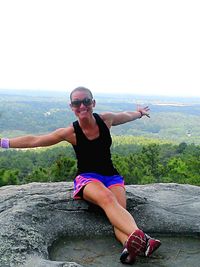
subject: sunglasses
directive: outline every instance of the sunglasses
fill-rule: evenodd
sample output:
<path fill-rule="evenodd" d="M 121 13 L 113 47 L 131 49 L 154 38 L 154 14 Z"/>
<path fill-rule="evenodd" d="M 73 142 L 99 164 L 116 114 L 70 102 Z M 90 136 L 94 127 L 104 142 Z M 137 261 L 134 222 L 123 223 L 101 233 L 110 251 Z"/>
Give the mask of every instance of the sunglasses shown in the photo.
<path fill-rule="evenodd" d="M 83 100 L 77 100 L 71 101 L 71 106 L 74 107 L 80 107 L 82 103 L 84 106 L 90 106 L 92 103 L 92 99 L 88 98 L 84 98 Z"/>

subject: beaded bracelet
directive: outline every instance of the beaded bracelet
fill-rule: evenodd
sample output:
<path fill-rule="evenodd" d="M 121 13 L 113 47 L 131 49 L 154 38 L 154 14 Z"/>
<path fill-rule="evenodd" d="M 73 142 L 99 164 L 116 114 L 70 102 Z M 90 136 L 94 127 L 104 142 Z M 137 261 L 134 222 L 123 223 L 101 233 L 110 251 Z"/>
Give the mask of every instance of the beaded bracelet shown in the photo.
<path fill-rule="evenodd" d="M 142 118 L 144 114 L 143 115 L 142 111 L 138 110 L 138 111 L 141 115 L 140 119 L 141 118 Z"/>
<path fill-rule="evenodd" d="M 7 138 L 1 138 L 0 147 L 3 148 L 8 149 L 9 147 L 9 139 Z"/>

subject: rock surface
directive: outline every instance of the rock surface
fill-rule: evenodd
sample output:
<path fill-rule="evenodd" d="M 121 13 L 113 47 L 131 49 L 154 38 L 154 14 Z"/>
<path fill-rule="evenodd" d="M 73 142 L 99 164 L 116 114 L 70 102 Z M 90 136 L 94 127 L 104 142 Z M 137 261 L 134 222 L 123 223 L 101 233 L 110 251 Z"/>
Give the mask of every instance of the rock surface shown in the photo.
<path fill-rule="evenodd" d="M 102 211 L 95 206 L 91 206 L 83 201 L 74 201 L 71 196 L 73 183 L 60 182 L 58 183 L 32 183 L 20 186 L 6 186 L 0 188 L 0 266 L 3 267 L 70 267 L 80 266 L 79 264 L 72 262 L 49 261 L 49 249 L 56 240 L 63 236 L 90 236 L 95 235 L 100 236 L 113 232 L 112 227 Z M 188 185 L 168 184 L 153 184 L 151 185 L 131 185 L 126 187 L 127 191 L 127 200 L 128 204 L 127 208 L 134 217 L 139 227 L 149 233 L 170 234 L 186 234 L 200 235 L 200 187 Z"/>

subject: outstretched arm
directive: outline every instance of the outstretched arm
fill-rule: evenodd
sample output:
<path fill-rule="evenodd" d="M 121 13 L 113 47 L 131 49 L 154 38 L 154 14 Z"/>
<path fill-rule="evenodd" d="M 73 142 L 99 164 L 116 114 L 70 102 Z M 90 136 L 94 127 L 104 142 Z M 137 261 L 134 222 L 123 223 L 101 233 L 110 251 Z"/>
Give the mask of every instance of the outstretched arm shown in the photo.
<path fill-rule="evenodd" d="M 35 135 L 30 135 L 8 139 L 0 138 L 1 147 L 6 148 L 10 147 L 11 148 L 30 148 L 39 147 L 50 146 L 58 143 L 65 140 L 68 141 L 67 135 L 68 136 L 69 136 L 70 128 L 60 128 L 51 133 L 45 135 L 33 136 Z M 8 147 L 5 146 L 7 145 Z"/>
<path fill-rule="evenodd" d="M 141 118 L 144 116 L 146 116 L 150 118 L 149 113 L 150 110 L 148 106 L 144 107 L 138 107 L 136 111 L 127 111 L 116 113 L 109 112 L 101 114 L 103 119 L 108 126 L 109 127 L 118 125 L 123 124 L 127 122 L 128 122 Z"/>

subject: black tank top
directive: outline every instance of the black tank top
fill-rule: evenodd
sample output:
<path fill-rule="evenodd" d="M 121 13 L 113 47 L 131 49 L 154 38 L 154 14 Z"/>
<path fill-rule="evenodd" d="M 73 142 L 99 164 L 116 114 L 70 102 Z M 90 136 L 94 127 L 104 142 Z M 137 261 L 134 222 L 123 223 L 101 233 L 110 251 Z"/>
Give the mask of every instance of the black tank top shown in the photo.
<path fill-rule="evenodd" d="M 93 113 L 97 124 L 99 128 L 99 137 L 93 140 L 90 140 L 86 137 L 81 128 L 78 121 L 73 122 L 73 125 L 76 136 L 76 145 L 73 145 L 76 154 L 78 171 L 76 175 L 83 173 L 89 172 L 93 172 L 109 176 L 119 174 L 117 170 L 114 167 L 111 158 L 110 147 L 112 143 L 110 132 L 107 126 L 97 113 Z"/>

